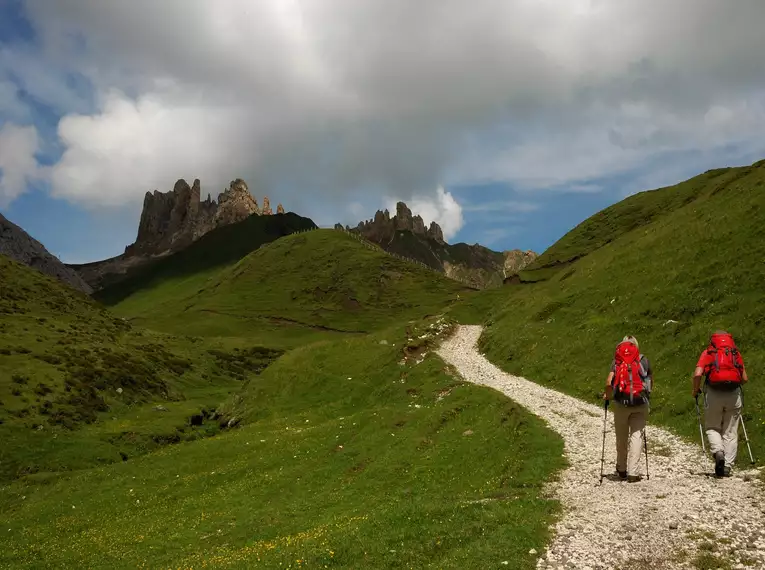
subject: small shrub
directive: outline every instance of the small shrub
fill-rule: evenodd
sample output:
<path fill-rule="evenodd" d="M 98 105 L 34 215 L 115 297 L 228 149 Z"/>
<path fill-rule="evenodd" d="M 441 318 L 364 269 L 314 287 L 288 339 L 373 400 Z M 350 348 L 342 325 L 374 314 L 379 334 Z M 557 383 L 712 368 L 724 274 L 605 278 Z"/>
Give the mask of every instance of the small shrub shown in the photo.
<path fill-rule="evenodd" d="M 51 354 L 43 354 L 41 355 L 36 355 L 36 358 L 42 361 L 46 362 L 50 364 L 55 365 L 61 364 L 62 360 L 59 356 Z"/>
<path fill-rule="evenodd" d="M 16 374 L 12 376 L 12 381 L 17 384 L 22 385 L 24 385 L 28 383 L 28 377 L 22 375 Z"/>
<path fill-rule="evenodd" d="M 43 382 L 39 382 L 33 391 L 40 396 L 44 396 L 51 393 L 53 390 Z"/>

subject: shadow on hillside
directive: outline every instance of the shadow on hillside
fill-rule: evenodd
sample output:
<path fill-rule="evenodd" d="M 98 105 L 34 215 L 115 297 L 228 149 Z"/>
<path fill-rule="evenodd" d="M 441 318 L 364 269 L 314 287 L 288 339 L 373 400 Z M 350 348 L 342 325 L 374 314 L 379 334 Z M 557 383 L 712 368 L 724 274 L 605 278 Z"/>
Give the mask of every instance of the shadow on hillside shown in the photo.
<path fill-rule="evenodd" d="M 238 223 L 218 228 L 206 234 L 184 249 L 176 253 L 130 270 L 125 277 L 94 293 L 92 297 L 108 306 L 115 305 L 140 290 L 155 286 L 165 280 L 187 276 L 236 262 L 261 246 L 298 231 L 313 229 L 317 227 L 312 220 L 293 213 L 264 216 L 255 214 Z"/>

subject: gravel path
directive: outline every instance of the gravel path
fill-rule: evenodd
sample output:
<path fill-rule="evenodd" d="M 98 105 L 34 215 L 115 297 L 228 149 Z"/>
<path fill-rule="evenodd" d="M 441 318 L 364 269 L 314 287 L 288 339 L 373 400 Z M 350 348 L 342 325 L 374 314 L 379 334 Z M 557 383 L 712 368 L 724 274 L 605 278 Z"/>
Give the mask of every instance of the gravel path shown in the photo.
<path fill-rule="evenodd" d="M 647 428 L 650 478 L 632 484 L 604 477 L 602 486 L 598 486 L 603 433 L 603 409 L 502 371 L 487 360 L 475 349 L 482 327 L 462 326 L 436 351 L 444 360 L 455 367 L 465 380 L 499 390 L 544 420 L 563 437 L 569 466 L 550 488 L 564 505 L 564 514 L 555 526 L 552 544 L 539 555 L 537 569 L 630 569 L 696 568 L 693 560 L 702 555 L 720 557 L 728 562 L 723 568 L 765 568 L 765 503 L 756 470 L 741 471 L 748 463 L 748 453 L 742 439 L 739 448 L 739 469 L 734 469 L 734 478 L 714 479 L 711 461 L 704 458 L 700 446 L 689 445 L 667 431 L 651 425 Z M 609 410 L 605 474 L 614 474 L 615 456 L 612 416 Z M 717 563 L 699 567 L 714 569 Z"/>

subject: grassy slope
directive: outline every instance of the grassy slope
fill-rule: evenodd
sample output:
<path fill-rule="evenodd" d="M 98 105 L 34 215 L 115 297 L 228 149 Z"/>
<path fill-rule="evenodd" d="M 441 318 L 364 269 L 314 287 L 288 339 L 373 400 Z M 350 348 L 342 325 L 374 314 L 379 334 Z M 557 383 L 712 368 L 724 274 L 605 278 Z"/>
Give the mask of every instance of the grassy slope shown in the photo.
<path fill-rule="evenodd" d="M 225 358 L 230 355 L 250 370 L 260 360 L 232 351 L 251 346 L 245 340 L 205 341 L 137 330 L 80 293 L 43 274 L 0 256 L 0 437 L 0 480 L 31 473 L 81 468 L 123 459 L 121 454 L 131 457 L 157 447 L 165 441 L 196 437 L 209 426 L 192 429 L 187 425 L 189 416 L 205 405 L 213 406 L 242 384 L 243 372 Z M 168 412 L 154 412 L 152 406 L 163 403 Z"/>
<path fill-rule="evenodd" d="M 523 279 L 529 281 L 535 281 L 548 278 L 567 265 L 624 235 L 659 218 L 672 215 L 675 211 L 695 200 L 700 193 L 707 192 L 714 188 L 728 185 L 745 175 L 745 169 L 726 168 L 712 170 L 672 187 L 638 193 L 599 212 L 579 224 L 539 256 L 528 268 L 521 272 Z"/>
<path fill-rule="evenodd" d="M 697 358 L 714 328 L 730 329 L 742 350 L 752 381 L 746 392 L 746 419 L 755 457 L 765 458 L 765 390 L 759 373 L 765 364 L 765 291 L 763 287 L 765 252 L 765 162 L 751 167 L 712 172 L 681 185 L 638 195 L 591 218 L 540 257 L 543 264 L 576 256 L 576 252 L 591 252 L 558 272 L 547 282 L 505 288 L 507 297 L 490 318 L 482 343 L 490 359 L 504 368 L 596 403 L 616 344 L 626 334 L 635 334 L 654 365 L 657 389 L 652 402 L 651 422 L 660 422 L 689 437 L 698 438 L 690 381 Z M 615 219 L 627 220 L 628 231 L 622 232 L 613 224 Z M 639 205 L 637 219 L 628 205 Z M 743 464 L 746 450 L 742 443 L 739 449 Z"/>
<path fill-rule="evenodd" d="M 374 335 L 320 343 L 292 351 L 247 384 L 235 406 L 248 423 L 239 429 L 197 442 L 174 446 L 124 463 L 93 469 L 45 485 L 34 481 L 20 481 L 0 489 L 0 521 L 6 546 L 0 554 L 0 565 L 21 568 L 39 567 L 42 562 L 57 567 L 119 568 L 152 567 L 285 568 L 384 568 L 395 567 L 492 568 L 507 560 L 509 569 L 533 567 L 530 548 L 542 549 L 558 503 L 543 498 L 542 485 L 562 464 L 562 444 L 542 423 L 493 390 L 461 383 L 433 355 L 399 364 L 407 336 L 404 324 Z M 416 339 L 424 328 L 408 331 Z"/>
<path fill-rule="evenodd" d="M 201 332 L 206 339 L 138 330 L 81 298 L 87 309 L 73 305 L 67 312 L 90 318 L 89 309 L 126 330 L 111 339 L 94 319 L 82 344 L 89 346 L 102 340 L 144 358 L 146 340 L 193 364 L 179 379 L 162 378 L 175 389 L 214 388 L 223 372 L 243 357 L 234 351 L 266 338 L 273 345 L 296 347 L 256 376 L 248 376 L 240 394 L 217 408 L 224 418 L 239 421 L 237 430 L 182 434 L 181 440 L 209 436 L 177 445 L 131 450 L 129 460 L 79 471 L 22 476 L 0 488 L 0 522 L 7 545 L 0 555 L 0 566 L 126 568 L 141 566 L 292 567 L 315 566 L 383 568 L 392 566 L 482 568 L 507 560 L 511 569 L 531 566 L 530 548 L 542 549 L 559 504 L 545 498 L 541 487 L 563 464 L 561 441 L 540 422 L 496 392 L 457 381 L 428 350 L 418 319 L 451 304 L 470 314 L 461 286 L 439 275 L 366 248 L 340 232 L 318 231 L 280 239 L 225 269 L 205 275 L 203 293 L 197 284 L 169 292 L 160 286 L 129 297 L 117 307 L 123 314 L 140 313 L 142 320 L 179 333 Z M 176 433 L 170 415 L 153 411 L 152 401 L 119 410 L 111 397 L 109 414 L 73 433 L 70 447 L 53 438 L 48 428 L 40 432 L 22 426 L 31 450 L 47 446 L 66 462 L 89 466 L 80 448 L 107 440 L 114 453 L 133 437 L 156 432 L 163 421 Z M 195 409 L 232 391 L 225 380 L 220 392 L 195 399 Z M 342 330 L 374 330 L 373 334 L 353 335 L 321 330 L 320 326 Z M 15 365 L 30 365 L 30 355 L 14 355 Z M 228 350 L 213 359 L 209 347 Z M 403 350 L 415 356 L 401 363 Z M 30 327 L 29 334 L 40 334 L 41 327 Z"/>
<path fill-rule="evenodd" d="M 394 258 L 381 251 L 368 249 L 351 237 L 335 230 L 318 230 L 286 237 L 258 249 L 235 264 L 193 280 L 147 290 L 129 297 L 113 308 L 118 314 L 131 317 L 134 321 L 160 330 L 193 334 L 231 334 L 262 338 L 272 344 L 291 346 L 324 337 L 325 332 L 365 332 L 385 326 L 404 318 L 413 318 L 436 312 L 467 289 L 461 285 L 422 267 Z"/>

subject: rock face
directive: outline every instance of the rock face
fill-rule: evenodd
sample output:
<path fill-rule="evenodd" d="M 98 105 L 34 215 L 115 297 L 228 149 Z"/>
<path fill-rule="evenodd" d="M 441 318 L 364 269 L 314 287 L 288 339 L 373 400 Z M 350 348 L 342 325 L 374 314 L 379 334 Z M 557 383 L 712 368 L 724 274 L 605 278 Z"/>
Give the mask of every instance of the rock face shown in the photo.
<path fill-rule="evenodd" d="M 157 257 L 169 255 L 185 248 L 213 229 L 241 222 L 252 215 L 272 215 L 268 197 L 264 198 L 262 210 L 250 192 L 245 181 L 237 177 L 218 197 L 217 202 L 208 194 L 205 200 L 201 200 L 201 184 L 197 178 L 190 187 L 184 179 L 178 180 L 170 192 L 146 192 L 135 243 L 126 247 L 124 254 L 107 260 L 71 266 L 92 288 L 99 289 L 106 284 L 120 279 L 128 270 L 144 264 Z M 280 214 L 285 211 L 280 205 Z"/>
<path fill-rule="evenodd" d="M 515 250 L 500 252 L 494 251 L 478 244 L 471 245 L 460 243 L 451 245 L 445 242 L 441 227 L 433 221 L 427 229 L 421 215 L 414 215 L 404 202 L 397 202 L 396 213 L 392 218 L 388 210 L 377 211 L 374 218 L 361 222 L 355 228 L 345 227 L 346 231 L 350 231 L 359 234 L 390 252 L 422 262 L 436 270 L 444 273 L 449 277 L 469 284 L 478 288 L 500 287 L 508 275 L 515 274 L 536 258 L 536 252 Z M 335 229 L 343 229 L 342 225 L 336 224 Z"/>
<path fill-rule="evenodd" d="M 396 232 L 403 231 L 408 231 L 420 237 L 432 240 L 440 244 L 445 244 L 442 230 L 436 222 L 431 222 L 430 227 L 426 229 L 424 221 L 420 215 L 414 215 L 404 202 L 397 202 L 396 207 L 396 214 L 392 217 L 387 209 L 383 211 L 378 210 L 373 219 L 359 223 L 354 230 L 370 240 L 379 243 L 392 239 Z"/>
<path fill-rule="evenodd" d="M 205 201 L 200 200 L 201 189 L 199 179 L 195 180 L 192 187 L 185 180 L 179 179 L 171 192 L 163 193 L 158 191 L 146 192 L 136 242 L 125 249 L 125 255 L 157 255 L 182 249 L 214 228 L 238 222 L 253 214 L 259 214 L 260 210 L 256 201 L 250 193 L 245 182 L 241 178 L 231 182 L 229 188 L 219 195 L 217 203 L 211 200 L 209 193 Z"/>
<path fill-rule="evenodd" d="M 8 220 L 0 213 L 0 254 L 5 255 L 18 262 L 24 264 L 61 281 L 72 287 L 89 294 L 92 292 L 92 288 L 82 279 L 78 273 L 65 265 L 57 258 L 48 252 L 44 246 L 28 234 L 21 228 Z"/>
<path fill-rule="evenodd" d="M 537 254 L 530 250 L 524 251 L 517 249 L 516 249 L 503 252 L 505 258 L 504 265 L 505 277 L 511 276 L 516 274 L 536 260 Z"/>

